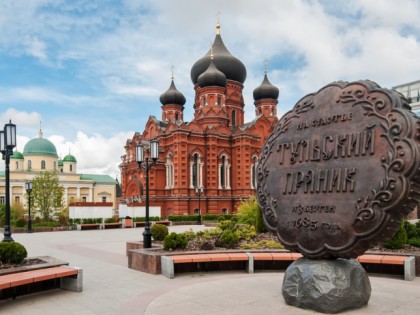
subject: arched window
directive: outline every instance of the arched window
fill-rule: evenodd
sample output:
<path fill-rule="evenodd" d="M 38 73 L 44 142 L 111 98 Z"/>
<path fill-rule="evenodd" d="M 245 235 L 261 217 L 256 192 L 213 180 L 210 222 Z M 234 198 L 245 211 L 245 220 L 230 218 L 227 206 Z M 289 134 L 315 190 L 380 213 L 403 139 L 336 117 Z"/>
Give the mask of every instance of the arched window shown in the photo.
<path fill-rule="evenodd" d="M 203 107 L 206 106 L 206 98 L 204 95 L 202 98 L 202 105 Z"/>
<path fill-rule="evenodd" d="M 72 166 L 74 165 L 70 164 L 70 172 L 74 171 L 73 170 L 73 167 Z"/>
<path fill-rule="evenodd" d="M 42 160 L 41 163 L 41 169 L 45 170 L 46 168 L 46 164 L 45 160 Z"/>
<path fill-rule="evenodd" d="M 190 160 L 190 188 L 201 187 L 203 186 L 202 178 L 202 173 L 203 165 L 201 162 L 201 158 L 199 154 L 200 153 L 195 153 L 191 162 Z"/>
<path fill-rule="evenodd" d="M 232 126 L 235 126 L 236 124 L 236 112 L 234 109 L 232 112 L 232 116 L 231 123 L 232 121 Z"/>
<path fill-rule="evenodd" d="M 173 155 L 169 154 L 166 160 L 166 189 L 169 189 L 173 188 L 174 184 L 174 169 L 173 165 L 172 156 Z"/>
<path fill-rule="evenodd" d="M 220 106 L 222 105 L 221 99 L 220 95 L 218 98 L 217 96 L 217 105 Z"/>
<path fill-rule="evenodd" d="M 193 170 L 192 179 L 192 186 L 194 187 L 198 187 L 198 166 L 199 156 L 196 152 L 196 154 L 194 154 Z"/>
<path fill-rule="evenodd" d="M 178 120 L 179 118 L 179 114 L 177 113 L 175 113 L 175 120 L 179 121 Z"/>
<path fill-rule="evenodd" d="M 223 155 L 220 160 L 220 162 L 218 166 L 219 170 L 219 189 L 230 189 L 230 167 L 227 156 Z"/>
<path fill-rule="evenodd" d="M 16 170 L 19 170 L 19 163 L 20 162 L 16 161 Z"/>
<path fill-rule="evenodd" d="M 252 160 L 253 160 L 253 162 L 251 168 L 251 188 L 256 189 L 257 187 L 257 167 L 258 159 L 255 155 Z"/>
<path fill-rule="evenodd" d="M 221 175 L 220 173 L 221 179 L 220 178 L 221 186 L 224 190 L 226 187 L 226 158 L 224 155 L 222 158 L 221 171 Z"/>
<path fill-rule="evenodd" d="M 275 109 L 273 106 L 271 109 L 271 116 L 275 116 Z"/>
<path fill-rule="evenodd" d="M 30 170 L 32 169 L 32 164 L 31 160 L 28 160 L 28 168 L 27 166 L 28 170 Z"/>
<path fill-rule="evenodd" d="M 261 115 L 262 113 L 262 111 L 261 106 L 258 110 L 258 114 Z"/>

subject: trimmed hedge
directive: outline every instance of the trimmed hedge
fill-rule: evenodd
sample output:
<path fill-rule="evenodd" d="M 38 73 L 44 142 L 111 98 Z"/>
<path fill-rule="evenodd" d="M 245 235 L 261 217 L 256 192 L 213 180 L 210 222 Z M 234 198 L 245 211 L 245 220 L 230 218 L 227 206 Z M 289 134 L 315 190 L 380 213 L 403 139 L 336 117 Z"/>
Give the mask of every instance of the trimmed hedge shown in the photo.
<path fill-rule="evenodd" d="M 119 221 L 119 219 L 117 218 L 112 217 L 114 218 L 108 218 L 104 219 L 104 223 L 118 223 Z"/>
<path fill-rule="evenodd" d="M 181 222 L 183 221 L 188 222 L 193 221 L 197 221 L 198 217 L 197 215 L 170 215 L 168 218 L 169 221 L 176 222 Z"/>
<path fill-rule="evenodd" d="M 218 221 L 221 219 L 228 220 L 232 220 L 232 218 L 235 218 L 239 216 L 236 214 L 219 214 L 221 215 L 215 214 L 205 214 L 207 215 L 203 215 L 202 218 L 203 221 Z"/>
<path fill-rule="evenodd" d="M 149 216 L 149 221 L 160 221 L 164 218 L 157 216 Z M 134 222 L 145 222 L 146 220 L 146 218 L 144 217 L 135 217 L 133 218 Z"/>

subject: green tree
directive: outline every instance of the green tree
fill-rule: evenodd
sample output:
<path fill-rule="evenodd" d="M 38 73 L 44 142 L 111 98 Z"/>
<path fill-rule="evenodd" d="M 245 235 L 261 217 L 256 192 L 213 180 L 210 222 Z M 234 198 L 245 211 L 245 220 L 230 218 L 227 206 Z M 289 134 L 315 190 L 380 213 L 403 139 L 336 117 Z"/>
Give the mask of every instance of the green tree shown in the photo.
<path fill-rule="evenodd" d="M 57 175 L 51 172 L 46 171 L 41 173 L 35 177 L 32 181 L 33 185 L 33 189 L 31 195 L 33 199 L 34 210 L 41 216 L 44 221 L 50 221 L 55 211 L 61 209 L 63 205 L 63 187 L 59 185 L 59 179 Z"/>
<path fill-rule="evenodd" d="M 238 212 L 240 217 L 239 222 L 247 224 L 254 226 L 257 232 L 258 233 L 267 232 L 263 222 L 261 209 L 259 207 L 257 200 L 255 196 L 251 196 L 249 199 L 242 201 L 238 208 Z"/>
<path fill-rule="evenodd" d="M 3 227 L 5 224 L 5 206 L 4 204 L 0 204 L 0 227 Z"/>

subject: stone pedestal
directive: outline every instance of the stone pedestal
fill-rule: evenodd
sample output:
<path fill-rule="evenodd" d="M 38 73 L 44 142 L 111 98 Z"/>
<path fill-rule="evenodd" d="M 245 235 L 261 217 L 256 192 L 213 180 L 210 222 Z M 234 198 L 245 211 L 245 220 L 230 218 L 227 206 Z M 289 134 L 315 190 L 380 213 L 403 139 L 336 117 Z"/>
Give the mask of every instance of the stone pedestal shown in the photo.
<path fill-rule="evenodd" d="M 285 273 L 282 290 L 283 296 L 287 304 L 301 308 L 313 310 L 324 313 L 338 313 L 345 310 L 359 308 L 368 304 L 371 293 L 371 287 L 369 279 L 366 272 L 360 264 L 355 259 L 317 260 L 312 260 L 305 258 L 301 258 L 289 266 Z"/>

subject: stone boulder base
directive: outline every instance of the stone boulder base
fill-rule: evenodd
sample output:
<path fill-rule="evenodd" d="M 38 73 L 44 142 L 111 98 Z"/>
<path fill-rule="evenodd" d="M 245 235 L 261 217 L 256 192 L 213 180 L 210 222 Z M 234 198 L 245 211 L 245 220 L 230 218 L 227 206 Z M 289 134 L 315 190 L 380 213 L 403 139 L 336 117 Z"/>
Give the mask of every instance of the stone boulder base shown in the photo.
<path fill-rule="evenodd" d="M 300 308 L 309 309 L 324 313 L 338 313 L 345 310 L 359 308 L 368 304 L 371 293 L 371 287 L 369 279 L 366 272 L 360 264 L 355 259 L 317 260 L 313 260 L 301 258 L 290 265 L 286 270 L 283 282 L 282 293 L 286 303 Z"/>

